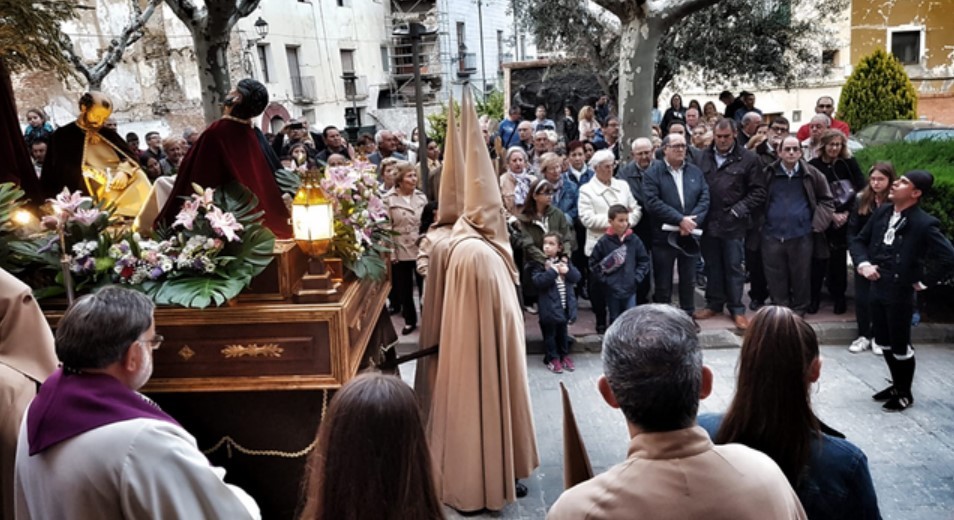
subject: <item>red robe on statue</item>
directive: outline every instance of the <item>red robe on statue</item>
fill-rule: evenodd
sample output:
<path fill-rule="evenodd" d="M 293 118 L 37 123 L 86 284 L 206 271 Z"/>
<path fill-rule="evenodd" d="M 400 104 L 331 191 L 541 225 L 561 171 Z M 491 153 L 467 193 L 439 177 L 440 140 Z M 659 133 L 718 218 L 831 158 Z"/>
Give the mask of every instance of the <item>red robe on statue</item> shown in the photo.
<path fill-rule="evenodd" d="M 183 160 L 170 197 L 157 218 L 157 222 L 164 222 L 167 226 L 172 224 L 185 198 L 195 192 L 191 185 L 195 183 L 203 187 L 217 188 L 232 180 L 236 180 L 251 190 L 259 200 L 259 209 L 264 211 L 264 225 L 272 231 L 278 239 L 287 239 L 293 236 L 289 212 L 283 201 L 278 185 L 251 126 L 228 119 L 220 119 L 203 131 Z"/>
<path fill-rule="evenodd" d="M 0 155 L 3 159 L 3 164 L 0 168 L 0 183 L 11 182 L 16 183 L 25 192 L 27 197 L 36 205 L 42 204 L 43 200 L 42 191 L 18 121 L 18 115 L 9 73 L 1 57 L 0 60 L 0 105 Z"/>

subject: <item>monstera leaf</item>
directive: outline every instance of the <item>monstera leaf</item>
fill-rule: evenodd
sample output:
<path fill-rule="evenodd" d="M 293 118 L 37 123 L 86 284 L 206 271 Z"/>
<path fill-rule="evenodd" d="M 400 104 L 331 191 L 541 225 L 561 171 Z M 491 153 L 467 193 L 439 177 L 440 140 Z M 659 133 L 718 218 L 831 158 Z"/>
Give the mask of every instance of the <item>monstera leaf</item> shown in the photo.
<path fill-rule="evenodd" d="M 219 306 L 236 297 L 246 286 L 248 279 L 215 277 L 189 277 L 163 281 L 157 284 L 143 284 L 144 291 L 159 305 L 176 305 L 191 308 L 205 308 L 213 304 Z"/>

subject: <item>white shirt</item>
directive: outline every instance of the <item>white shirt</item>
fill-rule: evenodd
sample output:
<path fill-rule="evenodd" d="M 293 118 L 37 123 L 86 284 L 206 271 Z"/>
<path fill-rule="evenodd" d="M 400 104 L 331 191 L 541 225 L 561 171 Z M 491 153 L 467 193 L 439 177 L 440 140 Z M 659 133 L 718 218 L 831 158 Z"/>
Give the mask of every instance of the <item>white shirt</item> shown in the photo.
<path fill-rule="evenodd" d="M 685 208 L 685 204 L 683 180 L 683 170 L 684 166 L 677 169 L 672 167 L 667 161 L 666 163 L 667 169 L 671 176 L 672 176 L 676 186 L 680 202 L 683 208 Z"/>

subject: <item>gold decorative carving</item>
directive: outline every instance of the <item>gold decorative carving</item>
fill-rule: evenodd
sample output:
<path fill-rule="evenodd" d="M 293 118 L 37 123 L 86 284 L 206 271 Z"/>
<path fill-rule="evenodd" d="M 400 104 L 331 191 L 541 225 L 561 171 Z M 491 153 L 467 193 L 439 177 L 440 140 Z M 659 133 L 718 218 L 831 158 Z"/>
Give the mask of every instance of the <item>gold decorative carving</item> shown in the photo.
<path fill-rule="evenodd" d="M 268 358 L 280 358 L 285 350 L 276 343 L 260 345 L 256 344 L 244 345 L 227 345 L 221 350 L 221 354 L 226 358 L 235 358 L 248 357 L 257 358 L 261 357 Z"/>
<path fill-rule="evenodd" d="M 185 345 L 178 351 L 178 355 L 185 361 L 190 360 L 196 353 L 187 345 Z"/>

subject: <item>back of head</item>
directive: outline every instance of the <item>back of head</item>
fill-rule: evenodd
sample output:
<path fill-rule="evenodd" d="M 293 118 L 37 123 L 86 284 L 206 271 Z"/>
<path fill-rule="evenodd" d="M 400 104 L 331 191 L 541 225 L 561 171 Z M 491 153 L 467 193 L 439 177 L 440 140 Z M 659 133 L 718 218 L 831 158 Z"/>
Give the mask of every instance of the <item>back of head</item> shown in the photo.
<path fill-rule="evenodd" d="M 236 89 L 242 96 L 242 100 L 239 104 L 234 106 L 231 113 L 236 117 L 246 119 L 250 119 L 259 115 L 264 111 L 269 101 L 269 95 L 266 87 L 258 81 L 250 78 L 245 78 L 237 84 Z"/>
<path fill-rule="evenodd" d="M 607 331 L 603 343 L 603 370 L 608 383 L 628 422 L 647 432 L 665 432 L 691 427 L 695 422 L 702 380 L 702 354 L 693 322 L 684 312 L 669 305 L 647 304 L 629 310 L 620 316 Z"/>
<path fill-rule="evenodd" d="M 809 455 L 809 444 L 811 436 L 819 431 L 819 423 L 811 409 L 809 394 L 812 366 L 819 353 L 817 338 L 810 325 L 788 308 L 777 306 L 765 306 L 756 313 L 744 337 L 739 359 L 736 392 L 715 439 L 717 443 L 738 442 L 763 452 L 775 461 L 794 485 Z"/>
<path fill-rule="evenodd" d="M 151 327 L 154 303 L 142 293 L 117 286 L 107 286 L 92 294 L 85 295 L 76 300 L 66 312 L 58 324 L 55 336 L 56 353 L 64 366 L 73 369 L 103 368 L 120 359 L 128 347 Z"/>
<path fill-rule="evenodd" d="M 351 380 L 336 393 L 318 431 L 318 444 L 310 459 L 307 479 L 303 490 L 305 503 L 300 519 L 346 520 L 415 518 L 424 520 L 443 518 L 442 508 L 437 499 L 431 472 L 431 464 L 417 401 L 411 388 L 397 377 L 368 372 Z"/>

